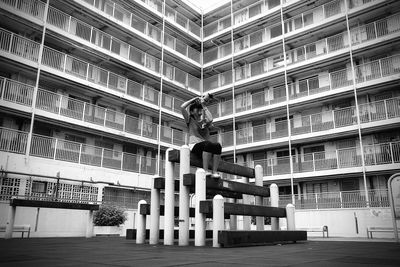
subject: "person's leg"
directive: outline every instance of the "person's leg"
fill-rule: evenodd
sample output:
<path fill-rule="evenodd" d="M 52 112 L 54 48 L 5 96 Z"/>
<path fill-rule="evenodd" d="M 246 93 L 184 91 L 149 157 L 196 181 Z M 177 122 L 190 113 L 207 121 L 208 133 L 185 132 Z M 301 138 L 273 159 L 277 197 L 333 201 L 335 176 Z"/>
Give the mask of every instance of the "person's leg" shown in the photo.
<path fill-rule="evenodd" d="M 204 150 L 212 154 L 213 155 L 212 166 L 212 177 L 216 178 L 220 178 L 220 176 L 218 173 L 218 167 L 220 162 L 221 156 L 222 147 L 221 146 L 219 143 L 215 143 L 211 142 L 208 141 L 205 146 Z"/>
<path fill-rule="evenodd" d="M 209 152 L 203 151 L 202 154 L 203 169 L 204 169 L 206 173 L 209 173 L 209 167 L 208 169 L 209 163 L 211 159 L 212 154 Z"/>
<path fill-rule="evenodd" d="M 213 174 L 216 174 L 217 173 L 219 164 L 221 159 L 221 155 L 219 154 L 213 154 L 213 163 L 212 170 Z"/>

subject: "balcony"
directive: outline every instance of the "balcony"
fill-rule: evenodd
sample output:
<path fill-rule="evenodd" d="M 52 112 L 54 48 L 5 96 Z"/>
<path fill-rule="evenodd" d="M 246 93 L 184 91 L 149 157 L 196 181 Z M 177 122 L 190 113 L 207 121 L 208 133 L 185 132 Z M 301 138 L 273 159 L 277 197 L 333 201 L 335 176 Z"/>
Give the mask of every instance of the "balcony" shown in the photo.
<path fill-rule="evenodd" d="M 290 103 L 298 102 L 309 99 L 311 97 L 315 98 L 323 95 L 339 93 L 340 91 L 353 84 L 351 76 L 349 78 L 352 69 L 344 69 L 329 73 L 315 73 L 314 77 L 299 80 L 288 84 Z M 395 55 L 390 57 L 384 58 L 367 63 L 355 66 L 356 84 L 357 89 L 372 83 L 378 83 L 384 80 L 391 79 L 398 79 L 400 72 L 400 55 Z M 263 91 L 254 93 L 247 92 L 246 96 L 240 95 L 235 98 L 235 115 L 238 116 L 248 111 L 270 107 L 280 103 L 282 107 L 286 102 L 286 89 L 284 85 L 271 87 Z M 227 116 L 233 114 L 232 103 L 232 99 L 210 106 L 209 109 L 216 118 Z"/>
<path fill-rule="evenodd" d="M 330 152 L 319 152 L 307 154 L 292 155 L 293 173 L 322 173 L 319 175 L 326 175 L 329 170 L 345 169 L 349 168 L 360 167 L 363 165 L 361 153 L 359 148 L 353 147 L 354 148 L 337 149 Z M 400 142 L 391 142 L 389 143 L 385 143 L 370 145 L 364 145 L 364 166 L 371 166 L 393 164 L 400 164 Z M 290 168 L 290 157 L 279 157 L 263 160 L 254 160 L 254 166 L 260 164 L 263 168 L 264 176 L 274 176 L 291 173 Z"/>
<path fill-rule="evenodd" d="M 153 143 L 158 137 L 158 124 L 153 123 L 109 109 L 104 108 L 85 102 L 70 98 L 66 96 L 41 89 L 38 89 L 36 104 L 35 106 L 37 110 L 44 111 L 43 115 L 56 118 L 56 119 L 65 121 L 68 118 L 80 121 L 80 125 L 86 126 L 85 122 L 95 126 L 100 126 L 100 129 L 104 131 L 116 130 L 116 135 L 122 132 L 146 138 L 148 142 Z M 1 100 L 22 105 L 31 107 L 34 88 L 30 86 L 4 78 L 0 77 L 1 93 Z M 169 144 L 179 146 L 185 144 L 186 137 L 186 133 L 164 126 L 162 128 L 161 141 L 166 142 Z M 71 123 L 77 123 L 72 120 Z"/>
<path fill-rule="evenodd" d="M 311 63 L 316 64 L 321 60 L 326 60 L 327 56 L 337 56 L 348 50 L 349 44 L 346 31 L 341 33 L 288 51 L 286 51 L 286 63 L 285 65 L 283 53 L 248 64 L 234 69 L 233 76 L 231 70 L 204 79 L 204 91 L 224 88 L 232 85 L 234 75 L 235 83 L 246 84 L 248 81 L 267 77 L 268 75 L 277 74 L 279 69 L 281 69 L 286 65 L 288 70 Z M 354 50 L 370 44 L 372 40 L 376 42 L 383 41 L 390 36 L 397 37 L 400 30 L 400 14 L 395 14 L 384 19 L 365 25 L 351 29 L 351 40 Z"/>
<path fill-rule="evenodd" d="M 41 21 L 43 21 L 46 3 L 39 0 L 0 0 L 0 5 L 4 5 L 4 7 L 12 8 L 13 9 L 17 11 L 28 15 L 32 17 Z"/>
<path fill-rule="evenodd" d="M 387 189 L 372 189 L 368 191 L 369 201 L 366 200 L 365 191 L 347 191 L 315 193 L 295 194 L 295 203 L 296 209 L 327 209 L 350 208 L 381 207 L 390 207 Z M 286 207 L 287 204 L 292 203 L 292 195 L 279 195 L 279 207 Z M 264 204 L 266 205 L 270 205 L 270 199 L 267 199 Z"/>
<path fill-rule="evenodd" d="M 105 168 L 144 174 L 153 174 L 157 173 L 156 167 L 157 165 L 157 159 L 110 149 L 83 144 L 50 137 L 33 134 L 31 145 L 29 149 L 30 156 L 85 165 Z M 13 153 L 26 154 L 28 133 L 0 127 L 0 151 Z"/>
<path fill-rule="evenodd" d="M 200 79 L 197 78 L 167 63 L 163 63 L 157 58 L 134 47 L 129 44 L 118 39 L 89 25 L 70 16 L 54 8 L 50 7 L 49 10 L 47 22 L 50 25 L 55 27 L 56 31 L 61 30 L 75 37 L 78 37 L 81 42 L 89 46 L 94 46 L 102 51 L 107 55 L 112 55 L 122 59 L 123 62 L 134 63 L 138 64 L 140 69 L 143 67 L 153 75 L 160 75 L 164 74 L 167 79 L 186 89 L 191 89 L 196 91 L 200 91 Z M 160 73 L 161 67 L 161 63 L 165 69 L 177 75 L 169 75 L 165 70 L 164 73 Z"/>

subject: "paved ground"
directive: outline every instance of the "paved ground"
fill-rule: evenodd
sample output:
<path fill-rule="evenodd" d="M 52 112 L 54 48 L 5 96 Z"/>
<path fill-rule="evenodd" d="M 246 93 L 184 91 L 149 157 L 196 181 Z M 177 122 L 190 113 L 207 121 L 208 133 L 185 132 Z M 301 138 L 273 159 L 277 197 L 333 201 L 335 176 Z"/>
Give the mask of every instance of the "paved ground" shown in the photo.
<path fill-rule="evenodd" d="M 382 242 L 375 240 L 371 242 L 345 241 L 338 239 L 332 239 L 328 241 L 321 239 L 314 239 L 310 241 L 293 244 L 279 244 L 264 246 L 237 248 L 230 248 L 194 247 L 136 245 L 134 240 L 127 240 L 121 237 L 98 237 L 93 239 L 77 238 L 41 238 L 0 240 L 0 266 L 113 266 L 228 266 L 232 267 L 239 266 L 331 266 L 337 267 L 348 266 L 400 266 L 400 245 L 393 242 Z"/>

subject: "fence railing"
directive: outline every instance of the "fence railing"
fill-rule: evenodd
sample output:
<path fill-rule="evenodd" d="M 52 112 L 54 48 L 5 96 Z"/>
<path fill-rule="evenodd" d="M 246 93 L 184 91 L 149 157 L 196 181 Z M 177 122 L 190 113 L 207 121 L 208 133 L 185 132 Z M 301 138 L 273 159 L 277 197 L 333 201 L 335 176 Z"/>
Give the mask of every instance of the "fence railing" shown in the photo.
<path fill-rule="evenodd" d="M 178 73 L 178 75 L 167 75 L 165 72 L 160 74 L 161 64 L 160 59 L 142 51 L 131 45 L 118 39 L 87 24 L 54 8 L 50 7 L 48 13 L 47 23 L 58 28 L 59 29 L 75 36 L 91 44 L 98 46 L 98 48 L 106 50 L 107 52 L 141 65 L 152 72 L 163 75 L 167 78 L 178 84 L 186 89 L 189 88 L 198 91 L 200 90 L 200 79 L 193 76 L 169 64 L 164 62 L 164 68 L 174 73 Z"/>
<path fill-rule="evenodd" d="M 43 20 L 44 16 L 45 4 L 46 6 L 45 2 L 38 0 L 0 0 L 0 3 L 6 4 L 10 7 L 14 8 L 19 11 L 25 13 L 38 19 Z"/>
<path fill-rule="evenodd" d="M 360 149 L 354 147 L 352 148 L 337 149 L 329 152 L 319 152 L 293 155 L 292 157 L 293 173 L 298 173 L 322 171 L 357 167 L 361 167 L 363 164 Z M 390 142 L 371 145 L 364 145 L 364 164 L 368 166 L 390 164 L 400 163 L 400 142 Z M 247 164 L 250 166 L 261 165 L 263 168 L 264 176 L 272 176 L 286 174 L 290 174 L 290 157 L 286 156 L 287 157 L 279 157 L 260 160 L 256 160 Z"/>
<path fill-rule="evenodd" d="M 48 112 L 62 116 L 102 126 L 106 128 L 113 129 L 156 140 L 158 135 L 158 124 L 154 123 L 105 108 L 59 94 L 38 88 L 36 103 L 36 108 Z M 8 102 L 12 102 L 27 106 L 32 106 L 33 93 L 34 87 L 14 81 L 6 78 L 0 77 L 1 99 Z M 161 137 L 161 141 L 176 145 L 181 145 L 185 144 L 186 137 L 186 133 L 168 127 L 162 126 Z"/>
<path fill-rule="evenodd" d="M 334 53 L 338 51 L 347 49 L 349 46 L 349 42 L 347 36 L 347 32 L 343 32 L 336 35 L 326 38 L 317 41 L 288 51 L 286 51 L 286 65 L 289 66 L 302 62 L 306 62 L 316 58 L 323 58 L 323 56 Z M 396 33 L 400 30 L 400 14 L 395 14 L 384 19 L 365 25 L 351 29 L 352 39 L 352 43 L 357 44 L 375 39 L 376 40 L 388 35 Z M 282 53 L 233 69 L 235 81 L 244 81 L 267 73 L 282 68 L 285 64 L 283 54 Z M 204 79 L 204 90 L 206 91 L 230 85 L 233 83 L 232 78 L 232 70 L 230 70 Z M 374 35 L 362 39 L 357 37 L 360 31 L 362 32 L 365 27 L 373 27 L 375 30 Z"/>
<path fill-rule="evenodd" d="M 349 191 L 329 192 L 317 193 L 295 194 L 295 203 L 296 209 L 327 209 L 350 208 L 358 208 L 373 207 L 389 207 L 388 189 L 376 189 L 372 190 L 368 190 L 369 201 L 368 206 L 364 191 Z M 279 207 L 286 207 L 287 204 L 292 203 L 292 195 L 279 195 Z M 263 202 L 267 205 L 270 205 L 270 199 L 267 199 Z"/>
<path fill-rule="evenodd" d="M 307 97 L 313 95 L 346 87 L 352 85 L 351 69 L 344 69 L 329 73 L 316 73 L 313 77 L 296 81 L 288 84 L 288 88 L 290 93 L 289 98 L 291 100 Z M 286 102 L 286 90 L 285 85 L 279 85 L 260 91 L 254 93 L 250 91 L 236 96 L 235 99 L 236 114 L 242 112 L 272 105 Z M 395 55 L 389 57 L 376 60 L 361 65 L 355 66 L 356 84 L 362 87 L 364 83 L 400 74 L 400 55 Z M 233 111 L 232 99 L 209 106 L 215 118 L 231 115 Z"/>
<path fill-rule="evenodd" d="M 26 152 L 27 141 L 28 137 L 28 133 L 11 129 L 0 127 L 0 151 L 15 153 L 21 154 L 25 154 Z"/>

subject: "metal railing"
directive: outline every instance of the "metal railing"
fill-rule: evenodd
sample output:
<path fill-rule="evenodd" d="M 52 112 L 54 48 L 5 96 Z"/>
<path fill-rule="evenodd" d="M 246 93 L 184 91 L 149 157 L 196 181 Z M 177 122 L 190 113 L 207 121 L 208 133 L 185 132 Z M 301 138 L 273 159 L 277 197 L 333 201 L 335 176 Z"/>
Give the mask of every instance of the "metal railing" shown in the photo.
<path fill-rule="evenodd" d="M 161 65 L 161 60 L 136 48 L 131 45 L 93 27 L 69 15 L 54 8 L 50 7 L 48 12 L 48 16 L 47 20 L 48 24 L 52 25 L 87 42 L 95 45 L 102 49 L 106 50 L 108 55 L 110 53 L 128 60 L 140 65 L 152 72 L 163 75 L 167 78 L 185 88 L 189 88 L 198 91 L 200 90 L 200 79 L 193 76 L 169 64 L 164 62 L 164 73 L 160 73 Z M 177 75 L 169 75 L 165 72 L 168 71 Z"/>
<path fill-rule="evenodd" d="M 320 40 L 316 42 L 309 44 L 287 51 L 286 62 L 288 66 L 302 62 L 306 62 L 316 58 L 322 58 L 322 56 L 335 53 L 339 51 L 347 49 L 349 46 L 347 39 L 347 32 L 342 32 L 342 33 L 326 38 Z M 235 81 L 244 81 L 267 73 L 282 68 L 285 64 L 283 54 L 278 54 L 271 57 L 266 58 L 234 69 Z M 375 30 L 375 35 L 368 37 L 368 41 L 374 39 L 378 39 L 388 35 L 397 33 L 400 29 L 400 14 L 395 14 L 379 21 L 351 29 L 352 39 L 352 43 L 356 44 L 355 39 L 358 40 L 356 37 L 363 28 L 370 24 Z M 232 70 L 230 70 L 204 79 L 204 90 L 206 91 L 233 84 L 232 83 Z M 392 27 L 392 24 L 397 25 Z"/>
<path fill-rule="evenodd" d="M 44 136 L 34 134 L 32 137 L 32 143 L 29 151 L 31 156 L 56 160 L 80 164 L 113 169 L 124 171 L 141 173 L 146 174 L 156 174 L 157 159 L 120 151 L 108 149 L 60 139 Z"/>
<path fill-rule="evenodd" d="M 11 129 L 0 127 L 0 151 L 15 153 L 21 154 L 25 154 L 26 150 L 28 135 L 28 133 Z"/>
<path fill-rule="evenodd" d="M 388 189 L 370 189 L 368 191 L 369 201 L 368 206 L 365 195 L 365 191 L 347 191 L 329 192 L 315 193 L 295 194 L 295 203 L 296 209 L 327 209 L 350 208 L 358 208 L 373 207 L 389 207 Z M 287 204 L 292 203 L 292 195 L 279 195 L 279 207 L 286 207 Z M 270 200 L 269 198 L 264 201 L 265 205 L 270 205 Z"/>
<path fill-rule="evenodd" d="M 38 0 L 0 0 L 0 3 L 3 3 L 21 12 L 25 13 L 38 19 L 43 20 L 44 16 L 45 4 L 46 6 L 45 2 Z"/>
<path fill-rule="evenodd" d="M 34 42 L 29 39 L 22 37 L 4 29 L 0 28 L 0 50 L 2 50 L 13 55 L 18 56 L 33 62 L 38 62 L 39 48 L 41 44 Z"/>

